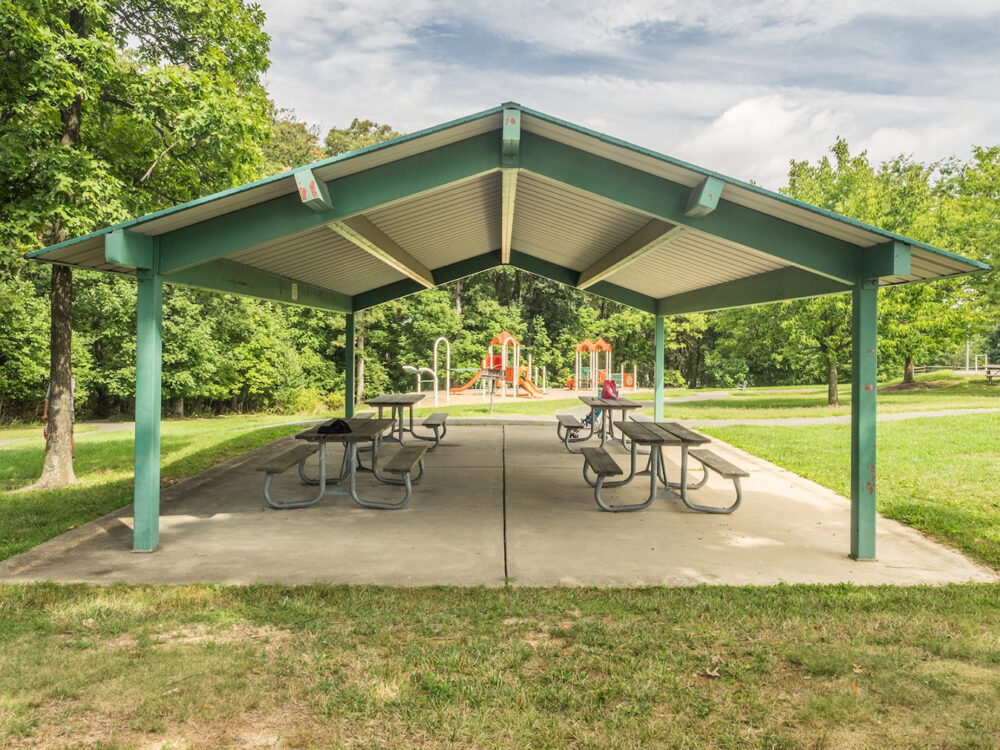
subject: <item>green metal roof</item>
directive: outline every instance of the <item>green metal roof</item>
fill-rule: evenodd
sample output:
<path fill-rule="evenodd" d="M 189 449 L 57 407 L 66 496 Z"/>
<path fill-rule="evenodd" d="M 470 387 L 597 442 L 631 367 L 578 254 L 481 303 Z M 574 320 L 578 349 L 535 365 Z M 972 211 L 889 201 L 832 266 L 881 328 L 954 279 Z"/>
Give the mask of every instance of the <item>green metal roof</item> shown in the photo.
<path fill-rule="evenodd" d="M 656 313 L 667 314 L 845 291 L 862 278 L 876 278 L 884 285 L 952 276 L 988 269 L 986 265 L 513 104 L 509 103 L 439 126 L 308 165 L 107 228 L 28 254 L 34 259 L 127 274 L 154 264 L 167 281 L 343 310 L 362 308 L 504 262 Z M 107 251 L 110 236 L 119 247 L 138 248 L 135 253 Z M 299 192 L 312 181 L 313 196 Z"/>

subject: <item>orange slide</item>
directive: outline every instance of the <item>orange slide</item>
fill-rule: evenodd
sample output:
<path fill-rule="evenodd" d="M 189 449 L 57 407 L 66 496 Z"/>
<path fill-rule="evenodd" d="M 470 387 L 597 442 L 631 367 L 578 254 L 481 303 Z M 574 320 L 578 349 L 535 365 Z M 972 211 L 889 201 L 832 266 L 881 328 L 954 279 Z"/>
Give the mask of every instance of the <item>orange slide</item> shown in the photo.
<path fill-rule="evenodd" d="M 518 381 L 518 385 L 524 389 L 531 397 L 542 397 L 543 395 L 541 391 L 532 383 L 532 381 L 526 378 L 520 378 Z"/>
<path fill-rule="evenodd" d="M 459 387 L 450 389 L 450 393 L 460 393 L 465 391 L 475 385 L 481 376 L 481 371 L 475 373 L 469 381 L 463 385 Z"/>

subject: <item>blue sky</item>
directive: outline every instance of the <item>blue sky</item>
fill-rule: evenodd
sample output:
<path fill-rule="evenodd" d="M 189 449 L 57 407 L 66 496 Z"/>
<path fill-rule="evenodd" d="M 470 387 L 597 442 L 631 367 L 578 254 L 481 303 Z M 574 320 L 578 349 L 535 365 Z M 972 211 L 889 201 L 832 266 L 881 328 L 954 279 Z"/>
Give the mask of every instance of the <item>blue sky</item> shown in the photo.
<path fill-rule="evenodd" d="M 971 146 L 1000 144 L 1000 3 L 996 0 L 912 0 L 875 3 L 857 0 L 737 2 L 733 0 L 552 2 L 450 0 L 257 0 L 268 16 L 273 64 L 265 82 L 277 104 L 324 128 L 347 125 L 354 117 L 371 118 L 407 133 L 511 101 L 773 190 L 785 185 L 789 159 L 820 159 L 839 134 L 878 161 L 903 153 L 922 161 L 968 156 Z"/>

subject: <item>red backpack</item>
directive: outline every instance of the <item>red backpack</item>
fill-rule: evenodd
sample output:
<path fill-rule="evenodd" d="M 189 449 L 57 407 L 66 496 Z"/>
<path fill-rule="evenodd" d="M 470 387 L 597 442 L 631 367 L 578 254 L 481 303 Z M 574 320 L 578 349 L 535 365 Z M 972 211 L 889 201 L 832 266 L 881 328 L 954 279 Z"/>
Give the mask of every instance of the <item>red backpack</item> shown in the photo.
<path fill-rule="evenodd" d="M 601 398 L 616 399 L 618 398 L 617 386 L 614 380 L 607 378 L 604 382 Z"/>

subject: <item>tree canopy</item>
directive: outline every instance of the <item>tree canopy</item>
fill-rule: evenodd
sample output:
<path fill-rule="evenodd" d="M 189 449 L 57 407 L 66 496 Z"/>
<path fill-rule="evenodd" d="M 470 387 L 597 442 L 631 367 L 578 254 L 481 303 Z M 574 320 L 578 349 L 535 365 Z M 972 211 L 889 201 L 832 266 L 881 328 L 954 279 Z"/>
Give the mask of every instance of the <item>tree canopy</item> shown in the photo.
<path fill-rule="evenodd" d="M 67 237 L 399 135 L 392 126 L 361 117 L 325 132 L 270 102 L 260 80 L 269 63 L 261 10 L 241 0 L 84 0 L 71 4 L 42 0 L 0 6 L 0 140 L 0 387 L 0 420 L 36 416 L 49 378 L 49 267 L 24 261 L 21 254 Z M 495 334 L 508 329 L 531 351 L 534 364 L 547 367 L 549 384 L 562 384 L 572 372 L 577 341 L 602 337 L 613 343 L 616 364 L 638 368 L 640 384 L 652 384 L 653 316 L 513 268 L 497 268 L 359 313 L 357 324 L 366 393 L 412 388 L 403 365 L 429 366 L 433 341 L 442 334 L 452 341 L 452 367 L 476 368 Z M 327 410 L 340 404 L 344 380 L 344 316 L 167 285 L 164 295 L 163 398 L 173 414 L 263 409 Z M 1000 147 L 977 148 L 971 160 L 921 164 L 903 155 L 876 166 L 840 138 L 820 160 L 791 162 L 786 194 L 968 256 L 995 263 L 1000 230 Z M 848 296 L 829 297 L 713 314 L 678 316 L 667 319 L 667 384 L 697 386 L 828 381 L 832 400 L 838 376 L 850 367 Z M 880 292 L 880 357 L 883 375 L 903 372 L 910 364 L 953 355 L 969 336 L 980 346 L 995 345 L 1000 287 L 995 273 L 951 281 L 910 285 Z M 83 416 L 127 414 L 132 410 L 135 373 L 135 291 L 131 279 L 80 271 L 72 284 L 72 343 L 66 345 L 77 383 L 77 409 Z"/>

